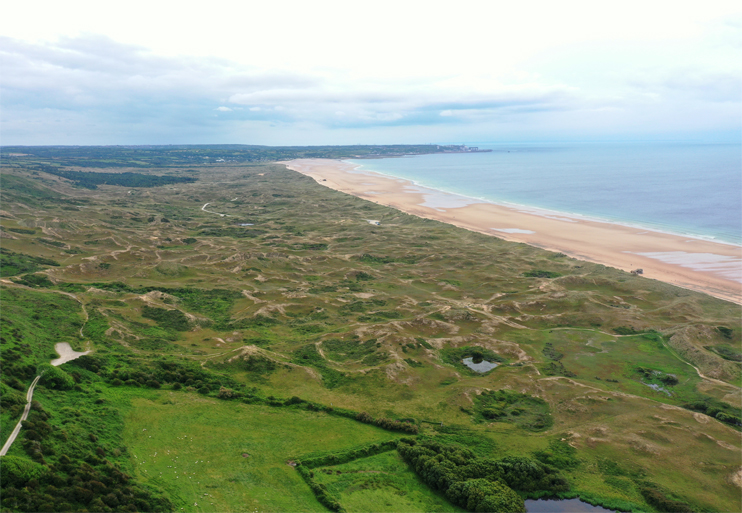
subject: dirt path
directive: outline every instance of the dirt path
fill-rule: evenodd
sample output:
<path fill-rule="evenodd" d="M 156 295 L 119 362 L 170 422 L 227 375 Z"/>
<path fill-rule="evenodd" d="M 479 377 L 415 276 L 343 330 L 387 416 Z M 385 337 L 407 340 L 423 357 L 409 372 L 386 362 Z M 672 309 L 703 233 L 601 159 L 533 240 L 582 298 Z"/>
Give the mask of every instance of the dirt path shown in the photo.
<path fill-rule="evenodd" d="M 20 431 L 23 423 L 27 418 L 30 410 L 34 389 L 41 377 L 39 374 L 33 381 L 28 390 L 26 395 L 27 403 L 21 417 L 13 431 L 0 451 L 0 456 L 4 456 L 12 445 Z M 72 349 L 69 343 L 64 342 L 55 344 L 55 350 L 61 357 L 51 361 L 51 365 L 58 366 L 70 361 L 77 359 L 81 356 L 89 354 L 91 350 L 81 352 L 77 352 Z M 70 296 L 81 302 L 78 298 L 71 294 L 63 292 L 58 293 Z M 83 309 L 86 315 L 86 323 L 88 317 L 83 304 Z"/>
<path fill-rule="evenodd" d="M 222 217 L 228 217 L 229 215 L 221 213 L 214 212 L 212 211 L 206 210 L 206 207 L 211 203 L 205 203 L 201 209 L 201 210 L 205 212 L 210 213 L 221 216 Z"/>
<path fill-rule="evenodd" d="M 10 448 L 18 435 L 22 426 L 22 422 L 26 420 L 30 410 L 34 389 L 41 376 L 37 376 L 32 383 L 26 395 L 27 403 L 21 418 L 6 442 L 0 451 L 0 456 L 4 456 Z"/>

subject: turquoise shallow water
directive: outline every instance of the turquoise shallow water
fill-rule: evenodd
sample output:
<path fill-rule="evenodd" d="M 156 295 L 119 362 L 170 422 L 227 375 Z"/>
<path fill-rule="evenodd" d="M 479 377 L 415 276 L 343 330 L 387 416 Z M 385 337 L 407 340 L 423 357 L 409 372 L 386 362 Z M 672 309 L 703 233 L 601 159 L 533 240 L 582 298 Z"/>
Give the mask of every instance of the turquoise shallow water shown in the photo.
<path fill-rule="evenodd" d="M 680 234 L 707 238 L 738 245 L 742 244 L 742 145 L 725 144 L 479 144 L 480 148 L 492 149 L 492 153 L 439 154 L 378 160 L 350 160 L 364 169 L 407 179 L 424 186 L 496 203 L 523 205 Z"/>

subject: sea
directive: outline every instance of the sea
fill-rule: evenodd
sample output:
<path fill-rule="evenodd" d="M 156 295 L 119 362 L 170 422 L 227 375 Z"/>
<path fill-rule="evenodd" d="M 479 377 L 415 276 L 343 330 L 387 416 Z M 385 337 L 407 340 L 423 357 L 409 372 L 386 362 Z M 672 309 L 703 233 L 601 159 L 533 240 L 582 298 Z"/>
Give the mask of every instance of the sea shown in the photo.
<path fill-rule="evenodd" d="M 449 153 L 379 159 L 348 160 L 362 171 L 371 171 L 409 180 L 420 186 L 458 195 L 465 199 L 489 202 L 514 207 L 550 211 L 573 217 L 580 217 L 742 246 L 742 144 L 716 144 L 656 143 L 480 143 L 475 145 L 492 152 Z"/>

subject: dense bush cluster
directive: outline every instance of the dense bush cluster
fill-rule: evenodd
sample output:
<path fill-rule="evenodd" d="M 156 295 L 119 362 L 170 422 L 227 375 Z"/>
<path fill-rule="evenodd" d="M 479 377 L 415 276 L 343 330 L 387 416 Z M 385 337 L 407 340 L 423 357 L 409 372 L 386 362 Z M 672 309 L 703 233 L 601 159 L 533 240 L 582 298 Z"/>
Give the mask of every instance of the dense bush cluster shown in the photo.
<path fill-rule="evenodd" d="M 535 460 L 522 457 L 509 457 L 498 460 L 477 457 L 472 451 L 457 445 L 446 445 L 430 440 L 417 441 L 410 439 L 402 439 L 398 446 L 399 454 L 431 488 L 441 491 L 453 502 L 472 511 L 500 511 L 504 512 L 525 511 L 523 500 L 513 491 L 528 492 L 540 491 L 554 493 L 567 491 L 569 487 L 565 479 L 553 469 Z"/>
<path fill-rule="evenodd" d="M 374 418 L 366 412 L 361 412 L 354 418 L 359 421 L 368 424 L 372 424 L 387 430 L 416 434 L 419 432 L 419 427 L 415 424 L 406 420 L 401 421 L 380 417 L 382 418 Z"/>
<path fill-rule="evenodd" d="M 32 288 L 54 288 L 54 283 L 44 274 L 30 274 L 30 273 L 18 277 L 13 279 L 14 282 Z"/>
<path fill-rule="evenodd" d="M 377 256 L 367 253 L 363 253 L 359 258 L 360 261 L 369 264 L 387 264 L 396 262 L 410 264 L 415 264 L 418 260 L 418 258 L 411 256 L 397 257 L 381 256 Z"/>
<path fill-rule="evenodd" d="M 553 423 L 547 402 L 531 395 L 503 389 L 499 390 L 484 391 L 475 398 L 475 420 L 513 423 L 530 431 L 542 431 L 549 428 Z"/>
<path fill-rule="evenodd" d="M 526 277 L 547 278 L 556 278 L 561 276 L 561 274 L 557 272 L 542 270 L 537 269 L 535 270 L 527 271 L 522 274 Z"/>
<path fill-rule="evenodd" d="M 720 345 L 714 346 L 704 346 L 704 348 L 713 352 L 714 352 L 723 358 L 727 360 L 738 362 L 742 362 L 742 354 L 737 348 L 733 348 L 729 346 Z"/>
<path fill-rule="evenodd" d="M 673 386 L 678 384 L 679 380 L 674 374 L 667 374 L 661 371 L 642 367 L 636 367 L 636 372 L 641 375 L 643 381 L 652 383 L 654 382 L 658 382 L 666 386 Z"/>
<path fill-rule="evenodd" d="M 51 422 L 52 415 L 43 410 L 39 402 L 33 401 L 31 412 L 18 441 L 31 460 L 16 456 L 3 456 L 2 461 L 1 485 L 3 511 L 93 511 L 100 512 L 123 511 L 170 511 L 174 509 L 169 500 L 135 483 L 111 461 L 107 459 L 110 446 L 102 443 L 84 420 L 78 422 L 72 417 L 61 427 Z"/>
<path fill-rule="evenodd" d="M 707 397 L 682 405 L 687 409 L 703 413 L 727 424 L 737 427 L 742 427 L 742 418 L 738 409 L 726 403 L 711 397 Z"/>
<path fill-rule="evenodd" d="M 648 504 L 649 504 L 658 511 L 670 513 L 690 513 L 697 510 L 683 500 L 679 500 L 670 496 L 656 485 L 647 482 L 640 490 L 641 494 Z"/>
<path fill-rule="evenodd" d="M 39 365 L 36 373 L 41 376 L 39 383 L 48 388 L 63 390 L 71 390 L 75 383 L 72 377 L 63 370 L 48 363 L 44 363 Z"/>
<path fill-rule="evenodd" d="M 43 266 L 53 266 L 57 267 L 61 265 L 57 262 L 49 259 L 22 254 L 13 252 L 5 248 L 0 248 L 0 277 L 6 277 L 13 276 L 24 273 L 31 273 L 36 271 Z"/>
<path fill-rule="evenodd" d="M 151 319 L 158 323 L 158 325 L 165 329 L 177 331 L 187 331 L 190 327 L 190 323 L 187 317 L 180 310 L 174 309 L 171 310 L 157 307 L 151 307 L 146 305 L 142 307 L 142 316 L 145 318 Z"/>
<path fill-rule="evenodd" d="M 470 511 L 481 512 L 491 512 L 526 513 L 522 498 L 510 488 L 505 485 L 500 481 L 493 481 L 486 479 L 471 479 L 454 483 L 446 492 L 446 496 L 452 502 Z"/>
<path fill-rule="evenodd" d="M 97 185 L 115 185 L 127 187 L 154 187 L 179 183 L 192 183 L 198 180 L 192 177 L 183 177 L 152 175 L 131 172 L 115 173 L 93 172 L 86 172 L 67 170 L 62 169 L 52 166 L 44 165 L 40 165 L 42 171 L 54 175 L 71 180 L 78 186 L 90 189 L 97 189 Z"/>

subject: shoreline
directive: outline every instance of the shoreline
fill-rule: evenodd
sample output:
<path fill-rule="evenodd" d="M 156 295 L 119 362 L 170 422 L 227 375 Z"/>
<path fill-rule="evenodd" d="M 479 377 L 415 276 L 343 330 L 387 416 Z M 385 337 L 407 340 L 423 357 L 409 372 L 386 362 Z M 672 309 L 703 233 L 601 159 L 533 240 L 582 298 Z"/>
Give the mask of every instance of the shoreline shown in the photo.
<path fill-rule="evenodd" d="M 670 229 L 665 229 L 618 219 L 604 218 L 577 213 L 553 210 L 548 208 L 505 201 L 495 201 L 482 197 L 478 197 L 444 190 L 420 183 L 413 179 L 400 177 L 375 170 L 361 169 L 364 164 L 353 161 L 373 159 L 359 159 L 337 159 L 336 162 L 347 164 L 354 167 L 353 173 L 366 173 L 394 180 L 403 180 L 408 182 L 413 186 L 460 198 L 471 203 L 483 203 L 495 205 L 522 212 L 545 216 L 559 216 L 569 218 L 573 220 L 617 225 L 637 230 L 649 231 L 689 239 L 695 239 L 734 247 L 742 249 L 742 243 L 720 239 L 712 235 L 707 235 L 684 233 Z M 742 266 L 740 272 L 740 282 L 742 285 Z M 380 160 L 387 157 L 381 157 L 373 160 Z M 281 162 L 287 164 L 290 162 Z"/>
<path fill-rule="evenodd" d="M 642 269 L 644 276 L 742 305 L 742 246 L 632 226 L 541 209 L 536 207 L 501 205 L 425 187 L 408 180 L 366 170 L 358 170 L 359 165 L 339 160 L 323 159 L 298 159 L 281 163 L 293 170 L 315 179 L 321 185 L 418 216 L 432 219 L 514 242 L 519 242 L 627 271 Z"/>

